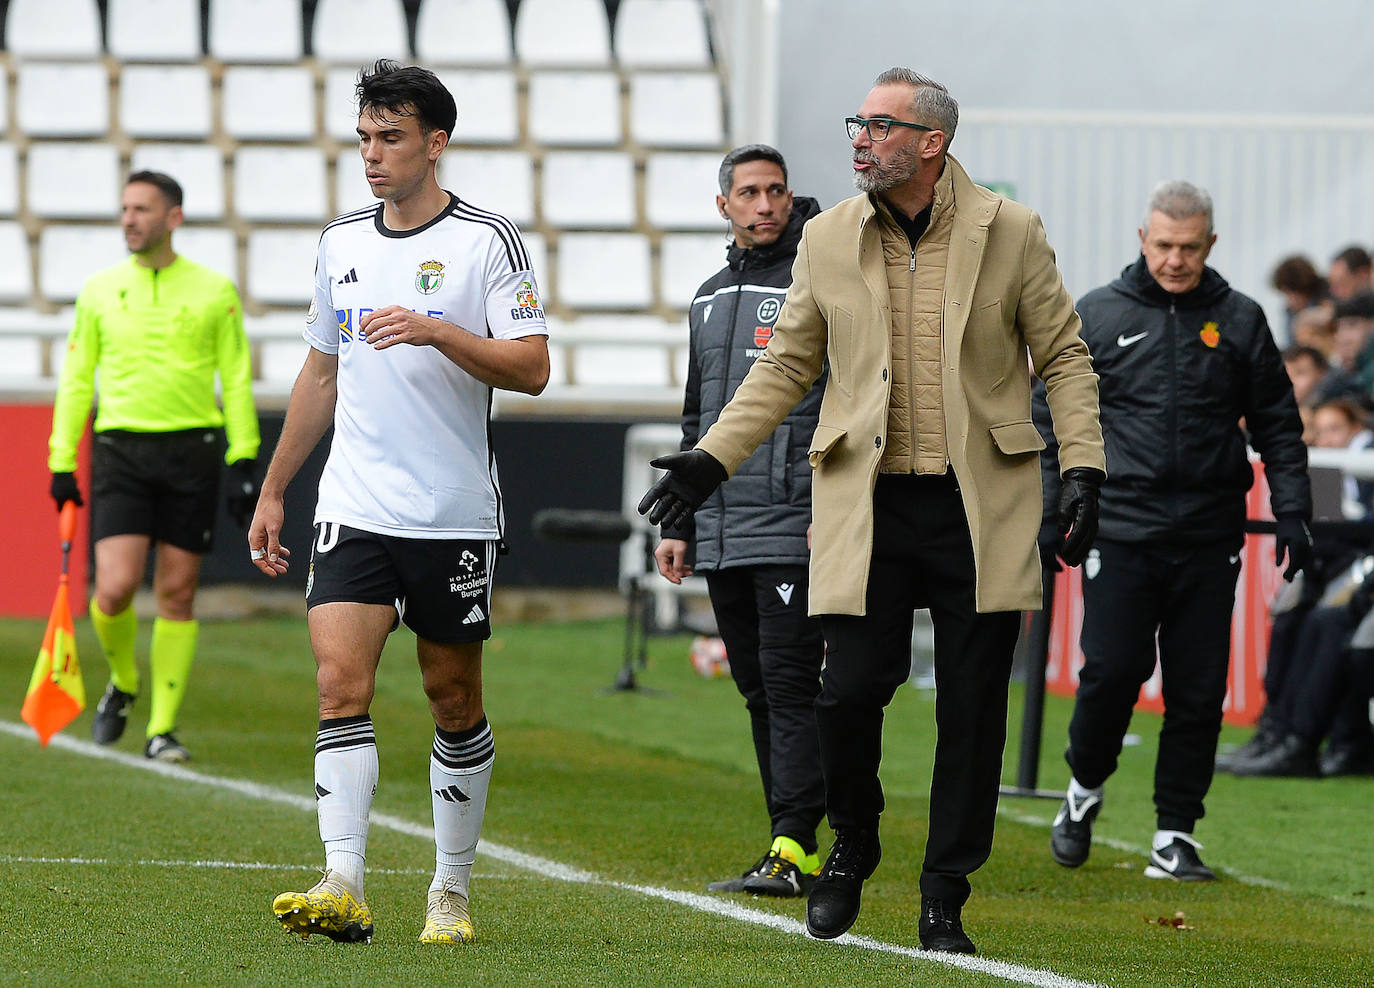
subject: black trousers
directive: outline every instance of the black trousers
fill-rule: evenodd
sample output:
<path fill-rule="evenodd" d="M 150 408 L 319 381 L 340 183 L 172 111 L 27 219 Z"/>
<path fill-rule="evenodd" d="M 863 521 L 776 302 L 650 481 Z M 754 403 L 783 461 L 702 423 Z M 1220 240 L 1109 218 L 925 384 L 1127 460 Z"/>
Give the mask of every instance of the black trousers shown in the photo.
<path fill-rule="evenodd" d="M 827 651 L 817 712 L 831 826 L 876 828 L 884 803 L 879 777 L 884 709 L 910 672 L 913 610 L 928 606 L 933 620 L 937 736 L 930 800 L 930 818 L 920 892 L 961 905 L 969 896 L 968 876 L 985 862 L 991 851 L 1006 731 L 1007 696 L 1012 656 L 1020 625 L 1020 612 L 977 613 L 975 605 L 975 568 L 968 526 L 953 474 L 941 475 L 879 475 L 873 494 L 875 525 L 864 616 L 822 615 Z"/>
<path fill-rule="evenodd" d="M 704 574 L 719 630 L 727 651 L 731 674 L 749 712 L 754 745 L 773 836 L 785 836 L 797 841 L 808 854 L 817 851 L 816 829 L 823 816 L 825 799 L 814 708 L 819 689 L 824 647 L 819 620 L 808 617 L 808 573 L 806 565 L 734 567 Z"/>
<path fill-rule="evenodd" d="M 1085 656 L 1069 731 L 1068 762 L 1081 785 L 1097 788 L 1116 770 L 1123 739 L 1140 689 L 1155 670 L 1157 638 L 1165 711 L 1156 760 L 1154 795 L 1158 828 L 1189 832 L 1204 813 L 1203 800 L 1211 784 L 1229 665 L 1230 626 L 1240 562 L 1235 541 L 1179 548 L 1098 540 L 1084 567 L 1081 646 Z"/>
<path fill-rule="evenodd" d="M 1354 678 L 1354 666 L 1347 645 L 1359 621 L 1348 605 L 1314 607 L 1303 615 L 1293 652 L 1294 656 L 1274 702 L 1276 725 L 1286 733 L 1295 734 L 1314 747 L 1328 736 L 1333 747 L 1367 750 L 1371 743 L 1367 698 L 1359 691 Z"/>

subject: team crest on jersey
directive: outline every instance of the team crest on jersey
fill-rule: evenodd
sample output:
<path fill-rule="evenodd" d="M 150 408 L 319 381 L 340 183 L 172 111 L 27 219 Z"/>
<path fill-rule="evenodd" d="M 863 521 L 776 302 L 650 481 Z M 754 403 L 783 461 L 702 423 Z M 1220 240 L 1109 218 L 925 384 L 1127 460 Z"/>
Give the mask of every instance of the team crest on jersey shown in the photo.
<path fill-rule="evenodd" d="M 1208 348 L 1216 348 L 1220 342 L 1219 326 L 1217 322 L 1213 321 L 1208 321 L 1204 325 L 1199 334 L 1202 341 Z"/>
<path fill-rule="evenodd" d="M 770 340 L 772 332 L 772 327 L 760 325 L 755 327 L 754 332 L 754 341 L 756 346 L 760 348 L 765 348 Z"/>
<path fill-rule="evenodd" d="M 522 309 L 538 309 L 539 305 L 539 301 L 535 292 L 534 287 L 530 281 L 522 281 L 518 289 L 515 294 L 518 306 Z"/>
<path fill-rule="evenodd" d="M 763 300 L 759 306 L 757 312 L 757 318 L 761 323 L 770 324 L 776 321 L 780 312 L 781 304 L 777 299 L 769 297 Z"/>
<path fill-rule="evenodd" d="M 317 300 L 313 295 L 307 313 L 306 319 L 307 325 L 313 325 L 316 321 L 318 317 L 318 305 Z"/>
<path fill-rule="evenodd" d="M 415 284 L 417 290 L 421 293 L 427 295 L 433 294 L 439 290 L 442 285 L 445 265 L 437 260 L 431 260 L 420 263 Z"/>

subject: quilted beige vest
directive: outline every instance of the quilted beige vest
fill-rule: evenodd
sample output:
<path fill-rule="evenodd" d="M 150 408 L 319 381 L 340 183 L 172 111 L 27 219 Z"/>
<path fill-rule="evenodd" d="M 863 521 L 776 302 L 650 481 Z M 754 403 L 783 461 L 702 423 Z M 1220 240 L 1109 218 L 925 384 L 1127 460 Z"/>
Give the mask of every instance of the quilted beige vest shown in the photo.
<path fill-rule="evenodd" d="M 891 387 L 888 406 L 886 449 L 879 465 L 882 473 L 942 474 L 948 465 L 941 377 L 943 296 L 954 212 L 951 173 L 947 167 L 935 185 L 932 218 L 914 250 L 883 202 L 878 205 L 879 226 L 888 281 L 891 316 Z"/>

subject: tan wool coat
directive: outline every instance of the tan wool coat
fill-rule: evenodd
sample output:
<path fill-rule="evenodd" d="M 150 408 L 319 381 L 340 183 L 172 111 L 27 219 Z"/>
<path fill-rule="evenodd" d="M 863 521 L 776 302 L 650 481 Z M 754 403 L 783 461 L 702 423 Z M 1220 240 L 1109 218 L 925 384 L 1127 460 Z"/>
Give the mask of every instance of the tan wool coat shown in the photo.
<path fill-rule="evenodd" d="M 1031 420 L 1028 356 L 1046 385 L 1060 450 L 1060 470 L 1081 466 L 1106 469 L 1098 415 L 1097 382 L 1072 299 L 1064 287 L 1038 215 L 973 183 L 955 159 L 947 156 L 956 207 L 944 287 L 941 379 L 949 461 L 958 481 L 974 550 L 978 612 L 1037 609 L 1041 606 L 1040 566 L 1035 541 L 1042 514 L 1038 454 L 1044 445 Z M 861 194 L 817 215 L 805 227 L 793 271 L 793 281 L 769 344 L 716 422 L 698 444 L 732 473 L 807 391 L 828 358 L 830 375 L 812 444 L 814 541 L 810 569 L 810 614 L 864 614 L 874 528 L 872 493 L 886 439 L 891 321 L 886 271 L 872 202 Z"/>

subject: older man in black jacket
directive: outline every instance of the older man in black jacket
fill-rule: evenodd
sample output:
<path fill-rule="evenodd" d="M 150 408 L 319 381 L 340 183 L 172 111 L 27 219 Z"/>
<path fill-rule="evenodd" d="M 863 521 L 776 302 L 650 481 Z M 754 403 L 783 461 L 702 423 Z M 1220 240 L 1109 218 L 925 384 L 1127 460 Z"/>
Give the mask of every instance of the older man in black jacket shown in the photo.
<path fill-rule="evenodd" d="M 1241 419 L 1264 463 L 1277 527 L 1277 563 L 1287 556 L 1286 580 L 1311 563 L 1311 503 L 1302 428 L 1291 385 L 1261 309 L 1204 263 L 1216 238 L 1210 196 L 1188 182 L 1174 181 L 1156 187 L 1140 231 L 1141 255 L 1117 280 L 1086 295 L 1077 306 L 1097 373 L 1108 479 L 1101 488 L 1099 536 L 1083 567 L 1082 667 L 1066 757 L 1074 775 L 1052 831 L 1051 853 L 1065 867 L 1081 866 L 1089 855 L 1092 824 L 1102 805 L 1104 783 L 1114 771 L 1138 691 L 1160 661 L 1165 709 L 1156 763 L 1154 799 L 1157 823 L 1146 877 L 1196 881 L 1216 878 L 1200 860 L 1193 832 L 1210 785 L 1227 681 L 1231 620 L 1246 514 L 1245 495 L 1253 480 Z"/>
<path fill-rule="evenodd" d="M 663 576 L 676 584 L 693 570 L 687 563 L 688 544 L 695 544 L 695 569 L 704 574 L 734 681 L 746 701 L 773 837 L 769 851 L 740 876 L 711 884 L 708 889 L 790 897 L 804 895 L 820 866 L 815 830 L 824 814 L 825 796 L 814 712 L 824 648 L 819 621 L 807 616 L 811 469 L 807 452 L 817 421 L 825 380 L 823 376 L 779 427 L 695 515 L 682 529 L 665 527 L 654 557 Z M 765 145 L 747 145 L 730 151 L 722 161 L 717 207 L 733 234 L 725 267 L 702 285 L 691 305 L 689 367 L 683 413 L 683 450 L 693 449 L 766 347 L 787 290 L 803 224 L 820 210 L 814 198 L 792 198 L 782 154 Z"/>

